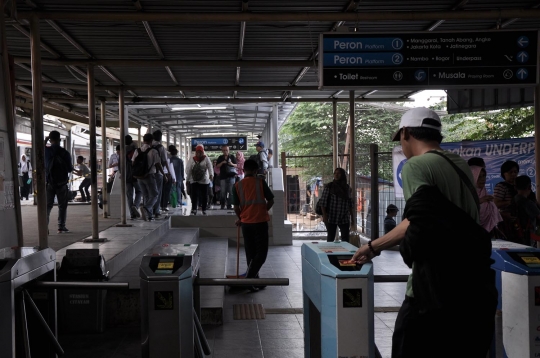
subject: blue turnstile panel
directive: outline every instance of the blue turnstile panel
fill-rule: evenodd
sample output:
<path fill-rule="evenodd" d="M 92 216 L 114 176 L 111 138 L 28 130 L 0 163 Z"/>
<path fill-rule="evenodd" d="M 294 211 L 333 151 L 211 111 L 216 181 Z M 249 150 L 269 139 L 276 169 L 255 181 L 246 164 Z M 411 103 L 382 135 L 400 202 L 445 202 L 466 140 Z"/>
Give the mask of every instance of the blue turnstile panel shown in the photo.
<path fill-rule="evenodd" d="M 498 241 L 493 243 L 492 258 L 496 261 L 492 266 L 496 273 L 497 288 L 499 292 L 498 310 L 502 312 L 502 320 L 497 319 L 497 339 L 500 343 L 502 334 L 502 345 L 497 343 L 497 357 L 532 357 L 540 357 L 540 251 L 536 248 Z"/>
<path fill-rule="evenodd" d="M 373 287 L 373 268 L 371 263 L 360 265 L 348 263 L 358 248 L 346 242 L 336 243 L 314 243 L 302 244 L 302 275 L 304 298 L 305 357 L 374 357 Z"/>

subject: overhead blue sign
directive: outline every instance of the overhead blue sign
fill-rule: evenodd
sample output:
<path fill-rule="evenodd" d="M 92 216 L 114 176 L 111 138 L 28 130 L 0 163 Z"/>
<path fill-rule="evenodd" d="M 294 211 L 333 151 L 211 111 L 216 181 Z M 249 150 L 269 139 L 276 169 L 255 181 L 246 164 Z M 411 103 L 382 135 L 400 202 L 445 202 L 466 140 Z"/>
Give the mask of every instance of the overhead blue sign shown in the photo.
<path fill-rule="evenodd" d="M 403 61 L 403 56 L 399 53 L 364 53 L 360 54 L 356 53 L 335 53 L 331 54 L 325 54 L 324 59 L 324 66 L 342 67 L 347 67 L 353 65 L 358 67 L 369 66 L 399 66 Z"/>
<path fill-rule="evenodd" d="M 378 89 L 395 87 L 436 88 L 483 86 L 506 86 L 510 85 L 529 86 L 538 83 L 537 59 L 538 55 L 538 30 L 499 30 L 498 31 L 436 32 L 407 32 L 391 34 L 355 33 L 340 33 L 336 32 L 321 34 L 319 60 L 319 81 L 321 89 L 329 88 L 338 89 L 374 87 Z"/>
<path fill-rule="evenodd" d="M 344 52 L 359 51 L 368 52 L 393 51 L 400 50 L 403 46 L 403 41 L 400 37 L 362 38 L 360 39 L 352 37 L 347 37 L 343 38 L 325 38 L 323 42 L 323 47 L 325 52 Z"/>
<path fill-rule="evenodd" d="M 247 137 L 243 137 L 219 137 L 197 138 L 192 138 L 191 141 L 192 151 L 195 151 L 196 146 L 200 144 L 204 146 L 205 151 L 221 151 L 222 145 L 228 145 L 230 150 L 247 150 Z"/>

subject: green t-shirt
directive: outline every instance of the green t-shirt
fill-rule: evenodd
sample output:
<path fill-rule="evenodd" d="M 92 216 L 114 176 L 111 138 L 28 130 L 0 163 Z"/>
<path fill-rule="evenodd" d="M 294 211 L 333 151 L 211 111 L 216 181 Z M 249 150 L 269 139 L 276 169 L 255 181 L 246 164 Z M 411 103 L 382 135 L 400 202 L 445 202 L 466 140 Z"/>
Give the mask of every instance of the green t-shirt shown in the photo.
<path fill-rule="evenodd" d="M 467 185 L 461 181 L 460 176 L 447 160 L 436 154 L 428 153 L 422 155 L 413 157 L 408 160 L 402 169 L 403 189 L 405 200 L 408 200 L 416 191 L 420 186 L 425 185 L 436 186 L 447 199 L 462 209 L 479 223 L 479 213 L 473 196 Z M 471 183 L 474 183 L 472 173 L 466 161 L 459 156 L 453 153 L 445 151 L 440 151 L 467 175 Z M 408 278 L 406 294 L 408 296 L 413 297 L 412 286 L 412 274 Z"/>

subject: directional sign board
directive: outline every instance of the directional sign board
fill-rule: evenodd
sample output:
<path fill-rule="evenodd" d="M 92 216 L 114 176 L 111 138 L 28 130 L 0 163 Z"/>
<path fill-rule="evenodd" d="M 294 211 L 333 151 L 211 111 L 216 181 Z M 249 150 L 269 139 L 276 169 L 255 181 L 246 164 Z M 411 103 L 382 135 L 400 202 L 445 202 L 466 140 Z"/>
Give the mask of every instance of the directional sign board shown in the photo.
<path fill-rule="evenodd" d="M 220 137 L 198 138 L 192 138 L 191 141 L 192 151 L 195 151 L 196 145 L 200 144 L 204 145 L 205 151 L 221 151 L 221 147 L 224 145 L 228 145 L 230 150 L 247 150 L 247 137 Z"/>
<path fill-rule="evenodd" d="M 538 82 L 537 62 L 538 32 L 534 30 L 500 31 L 493 32 L 481 32 L 435 33 L 431 32 L 388 34 L 336 33 L 337 32 L 321 34 L 319 62 L 320 88 L 351 89 L 361 87 L 386 88 L 453 88 L 477 86 L 531 86 Z"/>

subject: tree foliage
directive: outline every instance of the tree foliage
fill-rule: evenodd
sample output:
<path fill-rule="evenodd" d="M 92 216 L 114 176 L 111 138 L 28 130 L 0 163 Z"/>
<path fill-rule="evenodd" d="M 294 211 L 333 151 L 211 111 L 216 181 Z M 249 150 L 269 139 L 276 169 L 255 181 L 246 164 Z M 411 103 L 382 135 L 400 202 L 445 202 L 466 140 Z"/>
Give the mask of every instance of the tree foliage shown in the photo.
<path fill-rule="evenodd" d="M 522 107 L 524 108 L 507 109 L 483 112 L 474 112 L 463 114 L 454 114 L 443 117 L 443 133 L 445 142 L 455 142 L 465 140 L 490 140 L 529 137 L 534 135 L 534 107 Z"/>
<path fill-rule="evenodd" d="M 333 108 L 331 103 L 301 103 L 281 128 L 279 136 L 281 150 L 292 156 L 304 156 L 331 155 L 333 147 L 332 143 L 333 127 Z M 355 107 L 355 132 L 357 173 L 369 176 L 369 144 L 376 143 L 387 150 L 391 147 L 390 142 L 392 134 L 398 126 L 401 113 L 395 112 L 358 103 Z M 337 104 L 338 154 L 345 153 L 346 133 L 349 116 L 349 104 Z M 326 176 L 332 169 L 332 157 L 320 157 L 315 164 L 312 159 L 310 164 L 303 163 L 296 165 L 304 167 L 305 176 L 321 176 L 321 168 L 325 168 L 322 174 Z M 295 166 L 294 161 L 287 165 Z"/>

